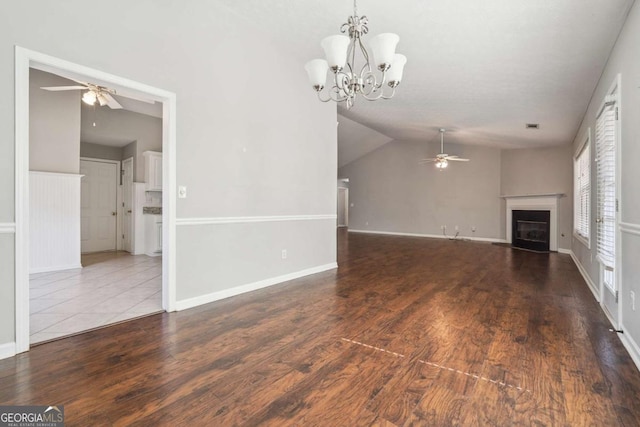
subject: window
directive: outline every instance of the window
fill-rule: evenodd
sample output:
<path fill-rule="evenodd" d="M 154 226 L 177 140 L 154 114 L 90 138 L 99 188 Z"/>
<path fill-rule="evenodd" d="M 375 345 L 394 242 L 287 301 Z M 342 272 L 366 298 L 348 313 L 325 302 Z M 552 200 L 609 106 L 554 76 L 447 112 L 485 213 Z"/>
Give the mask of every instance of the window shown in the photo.
<path fill-rule="evenodd" d="M 616 149 L 618 133 L 618 112 L 617 91 L 618 86 L 615 82 L 613 88 L 606 97 L 597 117 L 595 134 L 596 140 L 597 212 L 597 258 L 601 265 L 603 283 L 615 294 L 616 289 L 614 269 L 615 265 L 615 238 L 617 203 L 616 190 Z"/>
<path fill-rule="evenodd" d="M 590 127 L 583 138 L 574 158 L 574 234 L 576 238 L 584 243 L 590 249 L 590 193 L 591 187 L 590 164 L 590 139 L 591 131 Z"/>

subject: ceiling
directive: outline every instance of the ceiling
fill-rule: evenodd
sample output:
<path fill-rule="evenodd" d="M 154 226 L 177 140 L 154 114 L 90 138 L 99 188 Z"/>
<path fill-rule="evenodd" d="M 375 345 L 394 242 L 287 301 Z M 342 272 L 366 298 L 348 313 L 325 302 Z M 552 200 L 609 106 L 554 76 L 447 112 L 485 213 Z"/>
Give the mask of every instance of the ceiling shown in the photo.
<path fill-rule="evenodd" d="M 370 102 L 359 100 L 351 110 L 339 109 L 340 114 L 394 139 L 431 141 L 437 137 L 439 127 L 448 129 L 448 142 L 510 148 L 551 146 L 571 143 L 633 0 L 405 0 L 400 3 L 383 0 L 361 0 L 358 4 L 359 14 L 369 17 L 369 37 L 382 32 L 395 32 L 401 37 L 397 50 L 408 58 L 402 83 L 393 99 Z M 304 62 L 323 55 L 319 43 L 323 37 L 337 33 L 352 11 L 352 0 L 242 0 L 216 0 L 245 18 L 254 27 L 264 32 L 299 59 L 300 68 L 291 72 L 304 73 Z M 540 123 L 540 130 L 525 130 L 525 123 Z M 306 86 L 309 96 L 315 97 L 313 90 Z"/>

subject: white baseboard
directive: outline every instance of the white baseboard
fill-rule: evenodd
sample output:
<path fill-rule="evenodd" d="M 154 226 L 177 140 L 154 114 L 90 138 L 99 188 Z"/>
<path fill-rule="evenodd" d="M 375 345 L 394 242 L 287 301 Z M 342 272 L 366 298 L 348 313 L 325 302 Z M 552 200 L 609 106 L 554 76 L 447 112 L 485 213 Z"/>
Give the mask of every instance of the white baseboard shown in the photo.
<path fill-rule="evenodd" d="M 573 252 L 573 251 L 568 252 L 588 286 L 595 298 L 598 303 L 600 303 L 600 296 L 598 290 L 598 288 L 593 282 L 586 271 Z"/>
<path fill-rule="evenodd" d="M 200 296 L 179 301 L 176 302 L 176 310 L 179 311 L 238 295 L 274 285 L 291 280 L 337 268 L 337 263 L 333 263 L 327 264 L 284 275 L 279 276 L 227 289 Z"/>
<path fill-rule="evenodd" d="M 640 371 L 640 348 L 636 342 L 627 333 L 623 332 L 622 334 L 618 334 L 624 346 L 627 350 L 639 371 Z M 623 331 L 625 330 L 624 326 L 620 327 Z"/>
<path fill-rule="evenodd" d="M 83 268 L 81 264 L 76 264 L 78 265 L 59 266 L 30 269 L 29 274 L 52 272 L 68 270 L 75 269 L 79 269 Z"/>
<path fill-rule="evenodd" d="M 558 248 L 557 252 L 563 254 L 567 254 L 571 255 L 572 254 L 572 250 L 570 249 Z"/>
<path fill-rule="evenodd" d="M 15 342 L 9 342 L 11 343 L 0 344 L 0 360 L 3 359 L 15 356 L 16 354 L 16 346 Z"/>
<path fill-rule="evenodd" d="M 370 234 L 391 235 L 397 236 L 420 237 L 432 238 L 445 239 L 454 239 L 453 236 L 449 236 L 428 234 L 408 233 L 398 232 L 393 232 L 372 230 L 368 230 L 348 229 L 349 232 Z M 459 236 L 454 240 L 466 241 L 464 240 L 475 241 L 497 243 L 506 243 L 508 242 L 504 239 L 475 237 Z"/>

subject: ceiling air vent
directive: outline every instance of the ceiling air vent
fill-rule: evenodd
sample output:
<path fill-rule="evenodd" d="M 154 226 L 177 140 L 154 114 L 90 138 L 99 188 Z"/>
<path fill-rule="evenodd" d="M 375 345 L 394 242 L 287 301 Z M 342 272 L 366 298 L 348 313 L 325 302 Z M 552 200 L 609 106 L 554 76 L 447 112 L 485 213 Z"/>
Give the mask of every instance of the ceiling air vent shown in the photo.
<path fill-rule="evenodd" d="M 537 123 L 526 123 L 525 125 L 526 129 L 539 129 L 539 124 Z"/>

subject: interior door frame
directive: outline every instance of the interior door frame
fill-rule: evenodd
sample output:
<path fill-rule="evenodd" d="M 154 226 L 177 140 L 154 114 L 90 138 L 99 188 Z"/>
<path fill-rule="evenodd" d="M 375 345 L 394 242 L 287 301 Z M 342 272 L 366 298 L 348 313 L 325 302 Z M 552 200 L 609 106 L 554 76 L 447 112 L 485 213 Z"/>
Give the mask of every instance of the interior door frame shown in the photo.
<path fill-rule="evenodd" d="M 162 136 L 163 158 L 163 246 L 162 273 L 162 292 L 163 310 L 168 311 L 176 311 L 176 116 L 176 94 L 168 91 L 38 52 L 15 46 L 15 216 L 15 352 L 20 353 L 29 350 L 30 345 L 29 340 L 29 69 L 34 68 L 48 71 L 55 70 L 84 77 L 96 83 L 124 88 L 158 102 L 163 102 L 163 129 Z"/>
<path fill-rule="evenodd" d="M 116 181 L 117 181 L 116 188 L 116 206 L 115 204 L 116 217 L 115 251 L 122 250 L 123 242 L 121 238 L 118 237 L 122 235 L 123 228 L 121 219 L 124 212 L 122 205 L 123 200 L 122 187 L 122 174 L 121 161 L 86 157 L 81 156 L 79 161 L 87 161 L 116 164 L 117 168 Z"/>
<path fill-rule="evenodd" d="M 133 243 L 133 237 L 135 234 L 135 222 L 133 219 L 133 190 L 134 192 L 133 184 L 134 180 L 133 171 L 133 165 L 134 157 L 129 157 L 121 161 L 121 178 L 119 206 L 122 206 L 120 225 L 121 223 L 121 233 L 124 237 L 125 228 L 125 221 L 126 217 L 125 212 L 125 184 L 124 179 L 125 163 L 131 163 L 131 186 L 130 191 L 131 201 L 131 214 L 129 218 L 130 223 L 129 230 L 129 246 L 128 251 L 125 244 L 125 240 L 123 237 L 121 249 L 132 253 Z"/>
<path fill-rule="evenodd" d="M 338 197 L 342 196 L 344 199 L 344 213 L 345 223 L 344 225 L 338 224 L 338 227 L 344 227 L 348 228 L 349 224 L 349 188 L 343 187 L 338 187 Z M 340 218 L 340 214 L 338 212 L 338 218 Z"/>

